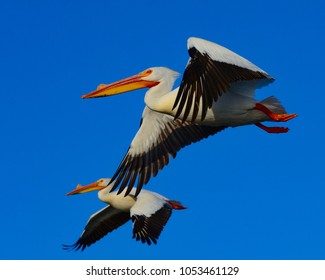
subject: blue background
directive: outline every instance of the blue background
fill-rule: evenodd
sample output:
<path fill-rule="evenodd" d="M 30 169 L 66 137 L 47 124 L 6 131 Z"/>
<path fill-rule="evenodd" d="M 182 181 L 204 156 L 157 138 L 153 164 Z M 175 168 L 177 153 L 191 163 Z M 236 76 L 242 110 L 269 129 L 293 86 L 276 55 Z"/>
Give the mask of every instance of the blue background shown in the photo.
<path fill-rule="evenodd" d="M 1 222 L 1 259 L 325 259 L 325 215 L 324 128 L 324 50 L 325 10 L 324 1 L 188 1 L 122 1 L 2 1 L 0 5 L 0 71 L 1 191 L 0 200 Z M 145 187 L 171 198 L 179 200 L 189 208 L 185 211 L 175 211 L 156 245 L 149 247 L 131 239 L 132 232 L 130 223 L 115 231 L 83 252 L 65 252 L 60 244 L 71 244 L 76 241 L 90 215 L 105 206 L 94 193 L 70 197 L 64 195 L 79 183 L 88 184 L 102 177 L 110 177 L 118 166 L 137 130 L 144 105 L 144 90 L 109 98 L 82 100 L 81 95 L 92 91 L 99 83 L 108 83 L 132 75 L 152 66 L 166 66 L 182 73 L 188 59 L 186 41 L 191 35 L 213 41 L 227 47 L 250 60 L 276 78 L 276 82 L 256 92 L 259 100 L 271 95 L 278 97 L 290 113 L 298 113 L 299 117 L 287 123 L 291 130 L 286 134 L 271 135 L 254 126 L 227 129 L 220 134 L 181 150 L 176 158 Z"/>

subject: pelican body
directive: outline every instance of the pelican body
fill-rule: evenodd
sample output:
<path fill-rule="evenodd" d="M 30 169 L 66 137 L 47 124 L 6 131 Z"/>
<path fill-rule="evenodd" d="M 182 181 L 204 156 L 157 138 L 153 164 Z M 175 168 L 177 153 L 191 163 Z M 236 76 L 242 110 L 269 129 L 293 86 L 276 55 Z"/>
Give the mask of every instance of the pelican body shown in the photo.
<path fill-rule="evenodd" d="M 272 96 L 260 101 L 255 99 L 255 90 L 272 83 L 274 78 L 254 64 L 235 53 L 215 43 L 201 39 L 192 37 L 188 39 L 188 50 L 190 58 L 184 71 L 181 83 L 178 88 L 172 89 L 179 73 L 165 67 L 152 67 L 135 75 L 110 84 L 102 84 L 94 91 L 81 97 L 84 98 L 94 98 L 114 95 L 142 88 L 148 88 L 144 99 L 146 106 L 143 113 L 140 129 L 133 140 L 128 151 L 117 170 L 112 178 L 115 182 L 112 191 L 119 186 L 121 193 L 128 184 L 127 196 L 137 180 L 137 195 L 144 184 L 149 181 L 151 176 L 156 176 L 157 172 L 168 164 L 170 156 L 175 157 L 177 152 L 182 148 L 216 133 L 228 127 L 234 127 L 253 124 L 269 133 L 283 133 L 288 132 L 288 128 L 282 127 L 268 127 L 261 123 L 266 121 L 285 122 L 297 116 L 295 114 L 287 114 L 284 108 L 276 98 Z"/>
<path fill-rule="evenodd" d="M 137 197 L 135 196 L 136 188 L 132 189 L 128 195 L 117 195 L 117 191 L 111 193 L 112 184 L 110 184 L 111 178 L 104 178 L 85 186 L 78 185 L 76 189 L 68 193 L 67 195 L 79 194 L 88 192 L 98 190 L 98 198 L 109 205 L 92 215 L 88 221 L 82 234 L 75 244 L 71 245 L 64 245 L 64 249 L 71 250 L 83 250 L 112 231 L 118 228 L 130 220 L 133 222 L 133 238 L 149 245 L 156 244 L 161 232 L 168 221 L 171 215 L 173 209 L 178 210 L 187 209 L 179 202 L 174 200 L 170 200 L 160 194 L 146 190 L 143 190 Z"/>

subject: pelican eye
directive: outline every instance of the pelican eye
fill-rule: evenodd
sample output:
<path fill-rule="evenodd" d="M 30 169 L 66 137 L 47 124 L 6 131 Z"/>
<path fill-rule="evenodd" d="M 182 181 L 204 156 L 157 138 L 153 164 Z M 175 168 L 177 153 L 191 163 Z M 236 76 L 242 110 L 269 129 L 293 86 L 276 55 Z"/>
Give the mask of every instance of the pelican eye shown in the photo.
<path fill-rule="evenodd" d="M 153 71 L 154 70 L 149 69 L 143 72 L 145 73 L 142 73 L 146 76 L 150 75 Z"/>

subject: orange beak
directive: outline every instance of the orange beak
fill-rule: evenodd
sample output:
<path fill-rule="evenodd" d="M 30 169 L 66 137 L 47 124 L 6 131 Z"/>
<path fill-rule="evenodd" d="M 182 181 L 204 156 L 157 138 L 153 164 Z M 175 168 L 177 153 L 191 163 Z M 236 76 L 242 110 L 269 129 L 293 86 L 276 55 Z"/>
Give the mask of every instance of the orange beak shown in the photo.
<path fill-rule="evenodd" d="M 144 80 L 143 78 L 151 74 L 153 70 L 148 70 L 138 74 L 121 80 L 107 85 L 106 84 L 102 84 L 98 86 L 96 90 L 90 93 L 83 95 L 82 94 L 82 99 L 89 98 L 94 98 L 114 95 L 134 90 L 144 88 L 149 88 L 155 86 L 160 83 L 157 81 L 152 81 Z"/>
<path fill-rule="evenodd" d="M 67 196 L 71 195 L 80 194 L 88 192 L 98 190 L 100 190 L 106 187 L 104 186 L 99 186 L 99 182 L 96 182 L 83 186 L 79 184 L 77 185 L 76 189 L 66 194 Z"/>

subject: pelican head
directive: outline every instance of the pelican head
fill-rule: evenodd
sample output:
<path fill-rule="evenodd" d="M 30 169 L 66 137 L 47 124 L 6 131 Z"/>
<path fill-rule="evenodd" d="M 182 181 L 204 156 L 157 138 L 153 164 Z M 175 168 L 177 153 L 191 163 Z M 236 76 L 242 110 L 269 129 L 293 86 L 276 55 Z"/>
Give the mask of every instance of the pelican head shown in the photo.
<path fill-rule="evenodd" d="M 138 89 L 145 88 L 151 88 L 155 87 L 159 85 L 169 90 L 171 89 L 176 79 L 180 74 L 166 67 L 153 67 L 145 70 L 137 74 L 110 84 L 100 84 L 95 91 L 89 93 L 82 96 L 83 99 L 88 98 L 94 98 L 114 95 L 119 94 Z"/>

